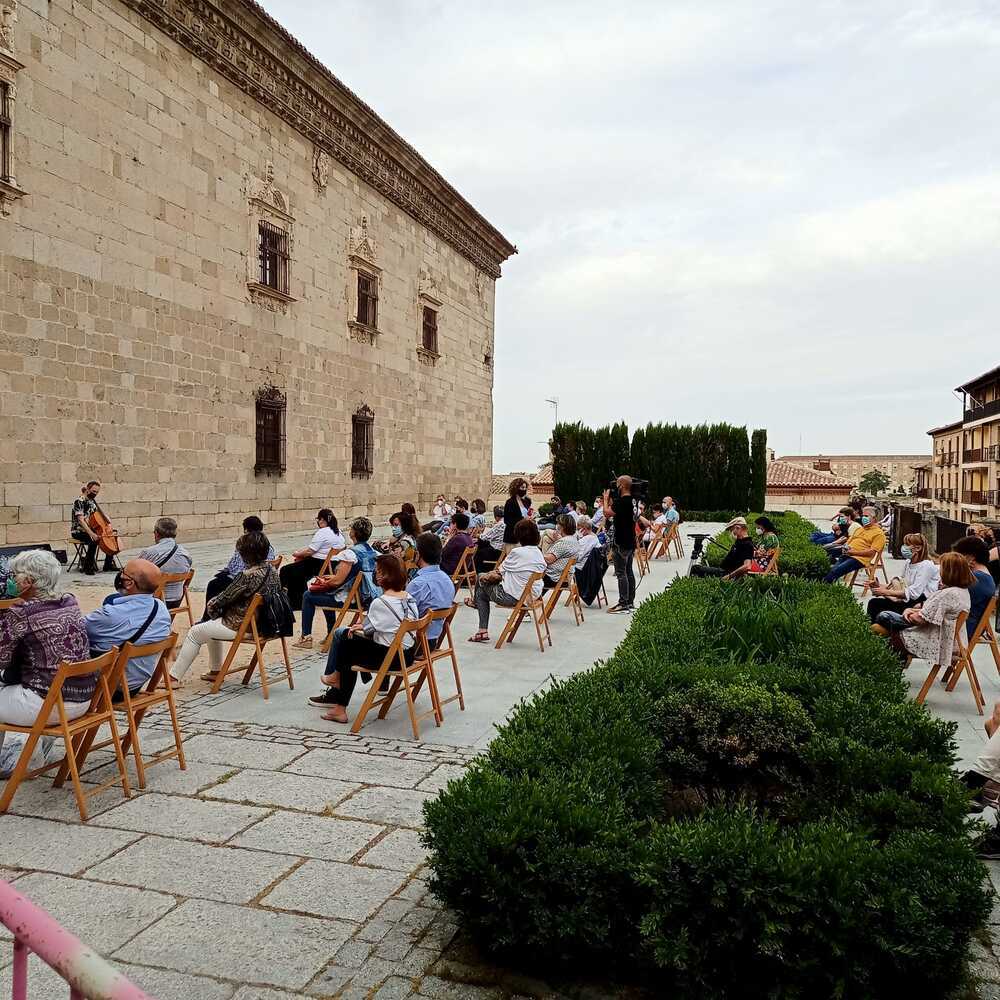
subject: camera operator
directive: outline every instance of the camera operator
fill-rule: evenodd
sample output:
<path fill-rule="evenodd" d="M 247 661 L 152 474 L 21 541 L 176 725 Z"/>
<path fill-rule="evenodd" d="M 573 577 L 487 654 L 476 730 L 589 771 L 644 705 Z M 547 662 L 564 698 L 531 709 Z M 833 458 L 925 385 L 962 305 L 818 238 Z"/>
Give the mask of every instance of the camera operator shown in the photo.
<path fill-rule="evenodd" d="M 725 530 L 729 532 L 733 539 L 732 545 L 723 560 L 719 568 L 701 564 L 691 564 L 690 576 L 703 577 L 710 576 L 730 580 L 738 579 L 750 571 L 754 555 L 754 545 L 749 536 L 747 523 L 744 517 L 736 517 L 727 524 Z"/>
<path fill-rule="evenodd" d="M 617 478 L 614 498 L 611 490 L 606 490 L 603 495 L 602 507 L 605 520 L 613 517 L 612 556 L 619 594 L 618 604 L 608 609 L 608 613 L 626 613 L 633 610 L 636 587 L 633 564 L 636 544 L 636 523 L 648 528 L 649 522 L 638 515 L 637 504 L 632 495 L 632 478 L 626 475 Z"/>

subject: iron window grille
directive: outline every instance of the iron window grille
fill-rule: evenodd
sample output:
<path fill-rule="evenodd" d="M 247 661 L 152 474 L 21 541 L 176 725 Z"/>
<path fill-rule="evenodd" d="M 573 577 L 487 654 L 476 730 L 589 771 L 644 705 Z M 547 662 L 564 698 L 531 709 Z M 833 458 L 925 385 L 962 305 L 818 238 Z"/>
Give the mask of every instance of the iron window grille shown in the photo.
<path fill-rule="evenodd" d="M 363 405 L 352 416 L 352 476 L 359 478 L 369 478 L 374 472 L 374 413 L 367 405 Z"/>
<path fill-rule="evenodd" d="M 358 275 L 357 298 L 357 322 L 373 329 L 377 329 L 377 315 L 378 297 L 377 278 L 359 271 Z"/>
<path fill-rule="evenodd" d="M 255 434 L 256 452 L 255 473 L 265 472 L 283 474 L 286 468 L 286 396 L 273 385 L 268 385 L 257 391 L 255 403 Z"/>
<path fill-rule="evenodd" d="M 438 342 L 437 311 L 427 306 L 423 306 L 422 334 L 422 344 L 424 349 L 429 352 L 436 354 L 438 353 Z"/>
<path fill-rule="evenodd" d="M 12 125 L 9 88 L 9 84 L 0 82 L 0 180 L 9 182 L 12 171 Z"/>
<path fill-rule="evenodd" d="M 288 295 L 288 266 L 289 262 L 288 241 L 288 233 L 271 223 L 262 220 L 258 224 L 259 284 L 273 289 L 283 294 Z"/>

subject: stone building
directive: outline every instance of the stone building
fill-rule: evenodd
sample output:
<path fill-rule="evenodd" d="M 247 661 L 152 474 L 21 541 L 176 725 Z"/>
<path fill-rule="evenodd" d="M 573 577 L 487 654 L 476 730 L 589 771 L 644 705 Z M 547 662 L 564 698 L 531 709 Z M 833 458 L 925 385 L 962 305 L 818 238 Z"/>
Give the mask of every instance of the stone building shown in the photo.
<path fill-rule="evenodd" d="M 792 510 L 809 519 L 813 519 L 820 523 L 833 517 L 839 508 L 847 504 L 851 496 L 853 483 L 826 471 L 817 470 L 808 466 L 794 464 L 783 459 L 769 461 L 767 469 L 765 508 L 774 511 Z"/>
<path fill-rule="evenodd" d="M 103 480 L 102 506 L 123 536 L 146 535 L 159 514 L 177 516 L 186 539 L 231 533 L 247 513 L 260 513 L 270 529 L 309 528 L 316 508 L 331 505 L 339 515 L 385 515 L 406 499 L 423 507 L 436 492 L 483 495 L 491 480 L 495 280 L 514 247 L 406 142 L 251 0 L 0 0 L 0 464 L 4 493 L 0 516 L 0 544 L 66 540 L 69 507 L 87 478 Z"/>
<path fill-rule="evenodd" d="M 915 480 L 914 467 L 928 460 L 929 455 L 791 455 L 779 457 L 779 461 L 812 468 L 818 471 L 831 473 L 857 487 L 866 473 L 876 470 L 888 476 L 890 481 L 889 492 L 896 492 L 901 486 L 908 494 L 914 486 Z"/>

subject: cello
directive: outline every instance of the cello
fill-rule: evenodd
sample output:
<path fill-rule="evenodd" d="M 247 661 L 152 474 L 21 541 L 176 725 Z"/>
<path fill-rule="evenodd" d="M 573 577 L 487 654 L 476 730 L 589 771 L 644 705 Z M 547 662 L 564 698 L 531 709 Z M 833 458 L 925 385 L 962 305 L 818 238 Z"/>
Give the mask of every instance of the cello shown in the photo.
<path fill-rule="evenodd" d="M 117 556 L 121 551 L 121 545 L 116 530 L 111 526 L 111 522 L 99 507 L 91 514 L 87 520 L 88 525 L 97 537 L 97 542 L 99 549 L 108 556 Z"/>

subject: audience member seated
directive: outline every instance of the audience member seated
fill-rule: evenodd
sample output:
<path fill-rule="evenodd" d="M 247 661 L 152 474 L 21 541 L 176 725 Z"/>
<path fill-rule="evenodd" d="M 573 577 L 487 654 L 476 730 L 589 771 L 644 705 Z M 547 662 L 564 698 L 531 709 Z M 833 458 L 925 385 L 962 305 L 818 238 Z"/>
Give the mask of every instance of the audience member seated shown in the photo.
<path fill-rule="evenodd" d="M 556 586 L 563 571 L 568 562 L 579 557 L 580 544 L 576 536 L 576 521 L 568 514 L 561 514 L 557 519 L 557 527 L 560 534 L 559 538 L 542 557 L 547 565 L 543 582 L 543 586 L 545 590 L 551 589 Z"/>
<path fill-rule="evenodd" d="M 860 527 L 848 536 L 842 555 L 823 580 L 828 583 L 832 583 L 844 576 L 869 565 L 885 548 L 886 540 L 885 535 L 877 519 L 875 508 L 871 505 L 863 507 Z"/>
<path fill-rule="evenodd" d="M 300 610 L 308 580 L 320 571 L 328 554 L 331 549 L 344 549 L 345 541 L 339 530 L 337 520 L 330 508 L 319 509 L 316 519 L 317 529 L 308 545 L 292 554 L 293 562 L 282 567 L 280 571 L 281 586 L 286 590 L 289 602 L 293 610 Z"/>
<path fill-rule="evenodd" d="M 59 593 L 60 565 L 52 553 L 40 549 L 17 553 L 10 561 L 9 568 L 17 594 L 23 601 L 0 614 L 0 676 L 4 682 L 0 689 L 0 722 L 31 727 L 35 722 L 62 661 L 76 662 L 89 658 L 89 641 L 77 600 L 73 595 Z M 67 679 L 62 688 L 67 718 L 73 721 L 86 713 L 97 685 L 97 673 Z M 58 709 L 54 708 L 46 724 L 59 723 Z"/>
<path fill-rule="evenodd" d="M 486 526 L 486 502 L 481 498 L 475 498 L 471 505 L 470 526 L 470 534 L 477 539 Z"/>
<path fill-rule="evenodd" d="M 577 530 L 578 552 L 576 559 L 576 570 L 578 571 L 586 565 L 588 558 L 593 550 L 600 547 L 600 543 L 593 530 L 592 519 L 587 515 L 581 515 L 577 521 Z"/>
<path fill-rule="evenodd" d="M 279 573 L 266 561 L 271 542 L 262 532 L 248 532 L 237 541 L 237 548 L 245 567 L 225 590 L 210 601 L 206 609 L 209 619 L 190 628 L 171 668 L 173 681 L 180 682 L 186 674 L 203 646 L 207 643 L 209 648 L 210 671 L 202 676 L 203 680 L 214 681 L 228 646 L 235 637 L 253 597 L 259 593 L 264 599 L 280 590 Z"/>
<path fill-rule="evenodd" d="M 373 546 L 378 552 L 395 554 L 404 563 L 409 553 L 414 547 L 416 535 L 420 533 L 415 517 L 401 511 L 391 515 L 389 522 L 391 530 L 391 538 L 377 542 Z"/>
<path fill-rule="evenodd" d="M 744 517 L 736 517 L 727 524 L 725 530 L 729 532 L 733 540 L 731 547 L 719 567 L 695 563 L 691 565 L 690 575 L 696 577 L 720 577 L 725 580 L 736 580 L 750 572 L 754 556 L 754 545 L 748 534 L 748 526 Z"/>
<path fill-rule="evenodd" d="M 766 572 L 774 555 L 780 544 L 775 525 L 765 516 L 759 516 L 755 521 L 754 557 L 751 565 L 750 574 L 762 574 Z"/>
<path fill-rule="evenodd" d="M 515 529 L 520 522 L 530 516 L 532 508 L 531 500 L 527 497 L 528 487 L 527 479 L 522 478 L 516 478 L 509 484 L 509 496 L 504 506 L 504 516 L 505 530 L 502 551 L 507 552 L 515 546 Z"/>
<path fill-rule="evenodd" d="M 446 542 L 444 546 L 440 562 L 441 570 L 450 576 L 458 567 L 466 548 L 475 547 L 476 543 L 468 533 L 469 517 L 462 509 L 452 515 Z"/>
<path fill-rule="evenodd" d="M 989 792 L 994 803 L 1000 795 L 1000 700 L 994 706 L 991 716 L 985 720 L 984 726 L 988 739 L 986 745 L 969 770 L 962 774 L 960 780 L 974 793 L 973 800 L 979 807 L 970 807 L 970 811 L 980 811 L 986 803 L 983 796 L 984 791 Z M 987 831 L 984 842 L 988 851 L 984 852 L 982 842 L 977 852 L 979 857 L 985 859 L 1000 860 L 1000 830 L 994 826 Z"/>
<path fill-rule="evenodd" d="M 154 564 L 142 557 L 127 561 L 120 578 L 121 588 L 98 608 L 85 616 L 84 620 L 88 636 L 91 656 L 98 656 L 115 646 L 122 648 L 127 641 L 137 645 L 148 645 L 164 641 L 171 633 L 172 623 L 167 606 L 153 595 L 160 583 L 162 571 Z M 131 695 L 137 693 L 150 678 L 156 666 L 158 654 L 131 659 L 127 664 L 125 679 Z M 121 699 L 121 692 L 114 693 L 116 701 Z"/>
<path fill-rule="evenodd" d="M 514 529 L 514 546 L 509 550 L 501 567 L 479 578 L 473 598 L 467 599 L 464 603 L 479 610 L 479 629 L 468 639 L 472 642 L 490 642 L 488 630 L 491 603 L 509 609 L 515 606 L 532 574 L 545 572 L 547 565 L 539 547 L 540 537 L 537 526 L 532 520 L 525 518 Z M 539 580 L 533 587 L 532 592 L 535 599 L 542 594 L 542 584 Z"/>
<path fill-rule="evenodd" d="M 446 521 L 454 512 L 453 508 L 448 504 L 443 494 L 437 496 L 435 503 L 430 507 L 430 514 L 433 519 L 440 521 Z"/>
<path fill-rule="evenodd" d="M 974 579 L 970 589 L 970 608 L 966 626 L 967 634 L 970 638 L 978 627 L 986 608 L 997 590 L 988 568 L 989 549 L 982 538 L 971 535 L 961 539 L 952 546 L 952 551 L 965 557 L 973 574 Z"/>
<path fill-rule="evenodd" d="M 921 604 L 938 590 L 940 585 L 940 573 L 937 565 L 930 557 L 927 541 L 922 534 L 912 533 L 904 536 L 901 552 L 906 562 L 902 578 L 894 578 L 887 587 L 877 584 L 871 588 L 872 597 L 866 608 L 870 621 L 874 623 L 881 612 L 890 611 L 901 613 L 908 608 Z"/>
<path fill-rule="evenodd" d="M 594 502 L 594 513 L 592 517 L 592 526 L 595 532 L 598 532 L 605 519 L 603 509 L 603 498 L 597 497 Z"/>
<path fill-rule="evenodd" d="M 416 601 L 407 593 L 405 575 L 401 562 L 396 556 L 388 554 L 377 557 L 375 569 L 376 580 L 384 592 L 373 600 L 363 621 L 347 628 L 337 628 L 331 644 L 322 681 L 334 693 L 329 697 L 325 694 L 308 699 L 315 705 L 328 705 L 330 709 L 321 716 L 325 720 L 345 724 L 349 721 L 347 710 L 358 676 L 352 666 L 380 667 L 402 623 L 420 619 Z M 404 660 L 412 664 L 417 650 L 413 633 L 406 635 L 403 641 Z M 363 682 L 369 683 L 372 675 L 362 674 Z"/>
<path fill-rule="evenodd" d="M 669 496 L 666 496 L 662 499 L 660 516 L 656 519 L 656 523 L 665 525 L 668 531 L 672 526 L 679 525 L 680 519 L 680 515 L 674 503 L 673 498 Z"/>
<path fill-rule="evenodd" d="M 234 551 L 226 567 L 215 575 L 207 584 L 205 593 L 206 607 L 208 602 L 226 589 L 245 567 L 244 561 L 234 546 Z M 259 517 L 252 515 L 245 518 L 242 523 L 243 533 L 264 532 L 264 525 Z M 276 552 L 271 544 L 267 558 L 269 562 L 276 558 Z M 207 621 L 207 617 L 203 614 L 202 621 Z"/>
<path fill-rule="evenodd" d="M 889 635 L 891 646 L 905 662 L 907 655 L 933 663 L 951 665 L 954 648 L 955 621 L 960 613 L 970 611 L 970 588 L 974 581 L 967 558 L 957 552 L 950 552 L 941 557 L 939 566 L 941 581 L 940 589 L 919 606 L 908 608 L 900 615 L 892 611 L 882 611 L 877 618 L 873 630 Z"/>
<path fill-rule="evenodd" d="M 412 516 L 412 517 L 416 518 L 416 510 L 414 505 L 408 502 L 404 502 L 406 503 L 401 504 L 400 509 L 401 513 L 407 514 Z"/>
<path fill-rule="evenodd" d="M 303 597 L 300 639 L 292 645 L 297 648 L 312 648 L 311 630 L 316 609 L 335 610 L 343 607 L 348 598 L 356 576 L 360 573 L 373 573 L 378 553 L 369 543 L 373 528 L 368 518 L 357 518 L 350 524 L 349 535 L 353 545 L 335 554 L 331 562 L 331 572 L 312 581 Z"/>
<path fill-rule="evenodd" d="M 439 538 L 431 532 L 424 532 L 417 537 L 418 570 L 408 583 L 406 589 L 417 605 L 419 617 L 423 617 L 428 611 L 447 609 L 453 605 L 456 591 L 450 576 L 441 569 L 442 544 Z M 442 621 L 434 621 L 428 628 L 428 638 L 432 649 L 437 647 L 444 627 Z"/>
<path fill-rule="evenodd" d="M 845 544 L 849 535 L 860 526 L 855 519 L 855 511 L 850 507 L 841 507 L 831 523 L 831 528 L 829 532 L 813 532 L 810 537 L 811 541 L 822 546 L 832 553 L 834 548 L 838 549 Z"/>
<path fill-rule="evenodd" d="M 994 532 L 986 525 L 979 522 L 970 526 L 968 533 L 973 534 L 982 539 L 988 548 L 988 559 L 987 566 L 996 585 L 1000 588 L 1000 554 Z"/>
<path fill-rule="evenodd" d="M 176 542 L 177 522 L 171 517 L 161 517 L 156 521 L 153 532 L 154 545 L 143 550 L 138 554 L 137 559 L 149 561 L 164 574 L 182 574 L 190 571 L 193 564 L 192 558 L 186 549 Z M 166 585 L 164 596 L 167 608 L 173 609 L 179 606 L 183 596 L 184 585 L 181 581 Z"/>
<path fill-rule="evenodd" d="M 486 572 L 488 568 L 494 565 L 499 558 L 503 547 L 503 540 L 505 529 L 503 507 L 497 506 L 493 507 L 494 523 L 482 532 L 477 541 L 477 549 L 474 559 L 475 568 L 478 573 Z"/>

